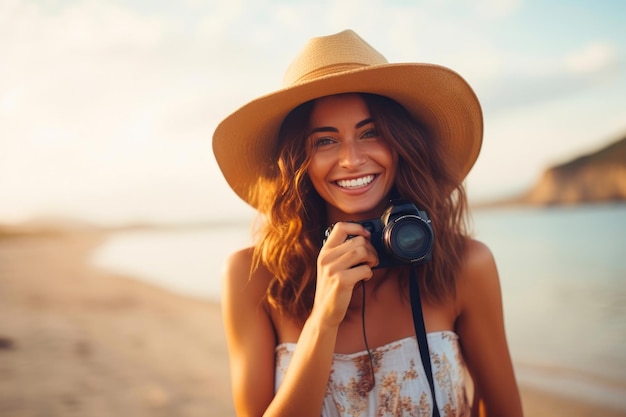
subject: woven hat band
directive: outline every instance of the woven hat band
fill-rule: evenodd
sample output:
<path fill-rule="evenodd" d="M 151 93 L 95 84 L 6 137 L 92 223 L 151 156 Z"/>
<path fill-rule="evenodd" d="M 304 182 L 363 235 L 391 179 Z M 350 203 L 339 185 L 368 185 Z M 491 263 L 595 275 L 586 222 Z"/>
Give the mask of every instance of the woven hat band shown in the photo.
<path fill-rule="evenodd" d="M 303 75 L 299 78 L 292 82 L 296 84 L 313 80 L 330 75 L 336 74 L 365 67 L 370 65 L 366 65 L 359 63 L 342 63 L 340 64 L 335 64 L 324 67 L 318 68 L 310 72 Z"/>

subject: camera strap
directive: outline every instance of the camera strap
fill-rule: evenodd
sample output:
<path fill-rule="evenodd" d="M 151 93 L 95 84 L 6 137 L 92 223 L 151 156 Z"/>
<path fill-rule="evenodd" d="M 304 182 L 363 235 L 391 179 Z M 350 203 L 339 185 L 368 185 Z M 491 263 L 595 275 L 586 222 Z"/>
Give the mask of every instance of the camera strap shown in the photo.
<path fill-rule="evenodd" d="M 419 291 L 419 284 L 417 278 L 416 267 L 414 264 L 410 269 L 410 277 L 409 281 L 411 305 L 414 325 L 416 335 L 422 363 L 427 377 L 431 392 L 433 404 L 433 417 L 440 417 L 440 415 L 436 399 L 434 381 L 426 331 L 424 321 L 420 294 Z"/>

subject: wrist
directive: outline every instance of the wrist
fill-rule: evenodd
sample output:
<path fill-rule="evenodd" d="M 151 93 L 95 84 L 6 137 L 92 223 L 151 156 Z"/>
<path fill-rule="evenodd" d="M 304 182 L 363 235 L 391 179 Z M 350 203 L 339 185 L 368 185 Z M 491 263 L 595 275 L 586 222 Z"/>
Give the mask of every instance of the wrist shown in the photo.
<path fill-rule="evenodd" d="M 330 319 L 324 315 L 314 309 L 313 310 L 305 322 L 302 330 L 300 338 L 305 337 L 311 341 L 315 340 L 319 343 L 324 343 L 324 341 L 331 342 L 331 340 L 334 349 L 334 343 L 339 327 L 339 322 Z"/>

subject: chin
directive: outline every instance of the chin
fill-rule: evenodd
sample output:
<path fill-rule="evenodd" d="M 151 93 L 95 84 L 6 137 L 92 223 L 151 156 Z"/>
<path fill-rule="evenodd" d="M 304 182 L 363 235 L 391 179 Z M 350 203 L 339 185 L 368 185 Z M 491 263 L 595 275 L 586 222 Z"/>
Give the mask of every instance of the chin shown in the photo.
<path fill-rule="evenodd" d="M 386 206 L 386 199 L 377 204 L 361 204 L 341 205 L 333 207 L 333 211 L 336 211 L 337 217 L 341 217 L 345 220 L 362 220 L 379 217 Z"/>

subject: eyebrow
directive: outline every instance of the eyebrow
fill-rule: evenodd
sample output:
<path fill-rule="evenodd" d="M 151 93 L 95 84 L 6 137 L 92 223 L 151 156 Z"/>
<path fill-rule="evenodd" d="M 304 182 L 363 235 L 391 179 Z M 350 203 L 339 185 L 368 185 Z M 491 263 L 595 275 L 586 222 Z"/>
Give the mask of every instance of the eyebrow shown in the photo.
<path fill-rule="evenodd" d="M 309 135 L 311 135 L 318 132 L 338 132 L 338 128 L 327 126 L 329 127 L 320 127 L 312 129 L 309 133 Z M 373 123 L 373 118 L 368 118 L 358 122 L 355 126 L 356 129 L 360 128 L 370 123 Z"/>

